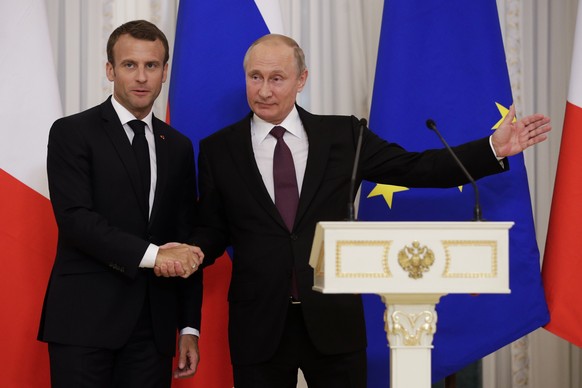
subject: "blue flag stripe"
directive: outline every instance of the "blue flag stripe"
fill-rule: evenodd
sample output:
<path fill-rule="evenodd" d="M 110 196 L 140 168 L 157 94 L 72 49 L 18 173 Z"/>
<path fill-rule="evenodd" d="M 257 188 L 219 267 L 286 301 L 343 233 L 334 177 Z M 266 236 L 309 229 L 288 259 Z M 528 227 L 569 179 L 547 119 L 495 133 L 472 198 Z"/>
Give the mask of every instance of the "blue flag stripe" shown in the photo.
<path fill-rule="evenodd" d="M 169 100 L 171 124 L 190 137 L 197 148 L 199 140 L 229 124 L 240 120 L 249 110 L 245 93 L 245 80 L 242 61 L 245 53 L 252 42 L 269 31 L 254 1 L 250 0 L 219 0 L 215 1 L 181 1 L 176 34 Z"/>

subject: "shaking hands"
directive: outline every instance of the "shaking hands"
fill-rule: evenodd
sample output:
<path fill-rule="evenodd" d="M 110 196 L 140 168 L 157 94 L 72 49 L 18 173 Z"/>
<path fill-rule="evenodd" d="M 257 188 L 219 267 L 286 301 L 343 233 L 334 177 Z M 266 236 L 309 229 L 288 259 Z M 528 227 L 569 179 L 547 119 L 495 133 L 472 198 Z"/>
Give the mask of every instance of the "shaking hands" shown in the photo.
<path fill-rule="evenodd" d="M 203 261 L 204 255 L 199 247 L 177 243 L 168 243 L 159 247 L 159 250 L 155 261 L 154 272 L 156 276 L 171 277 L 178 277 L 186 278 L 198 270 Z"/>

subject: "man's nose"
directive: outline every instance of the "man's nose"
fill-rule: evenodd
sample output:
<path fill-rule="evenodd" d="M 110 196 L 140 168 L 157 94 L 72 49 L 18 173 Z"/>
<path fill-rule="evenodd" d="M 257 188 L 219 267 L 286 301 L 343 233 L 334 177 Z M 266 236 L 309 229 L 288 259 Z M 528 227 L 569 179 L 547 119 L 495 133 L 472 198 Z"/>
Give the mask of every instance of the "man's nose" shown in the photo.
<path fill-rule="evenodd" d="M 271 91 L 270 87 L 268 83 L 268 80 L 265 80 L 261 85 L 261 86 L 259 90 L 259 94 L 262 98 L 266 98 L 270 96 L 272 94 Z"/>
<path fill-rule="evenodd" d="M 143 67 L 138 67 L 136 78 L 137 81 L 142 83 L 147 81 L 147 76 L 146 69 Z"/>

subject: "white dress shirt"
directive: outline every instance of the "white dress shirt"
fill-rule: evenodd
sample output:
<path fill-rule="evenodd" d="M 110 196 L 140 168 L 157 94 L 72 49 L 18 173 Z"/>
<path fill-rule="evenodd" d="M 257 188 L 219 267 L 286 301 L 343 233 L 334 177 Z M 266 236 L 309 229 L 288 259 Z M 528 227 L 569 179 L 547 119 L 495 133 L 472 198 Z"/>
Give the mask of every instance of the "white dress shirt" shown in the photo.
<path fill-rule="evenodd" d="M 273 201 L 274 201 L 273 156 L 277 141 L 275 137 L 270 134 L 271 129 L 276 125 L 266 122 L 254 114 L 251 121 L 251 140 L 256 162 L 266 188 Z M 294 108 L 279 126 L 285 127 L 286 131 L 283 138 L 292 153 L 296 174 L 299 193 L 301 193 L 302 184 L 306 166 L 309 146 L 307 134 L 300 119 L 297 109 Z"/>

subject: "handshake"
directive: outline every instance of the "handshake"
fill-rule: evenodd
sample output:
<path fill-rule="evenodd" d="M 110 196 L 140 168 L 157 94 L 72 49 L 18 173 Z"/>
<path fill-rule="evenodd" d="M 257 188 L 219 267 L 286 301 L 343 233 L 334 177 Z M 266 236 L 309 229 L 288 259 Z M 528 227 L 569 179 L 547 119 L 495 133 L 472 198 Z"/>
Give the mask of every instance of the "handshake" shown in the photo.
<path fill-rule="evenodd" d="M 155 276 L 172 277 L 178 277 L 186 278 L 198 270 L 203 261 L 204 255 L 199 247 L 178 243 L 171 242 L 160 246 L 155 261 L 154 270 Z"/>

